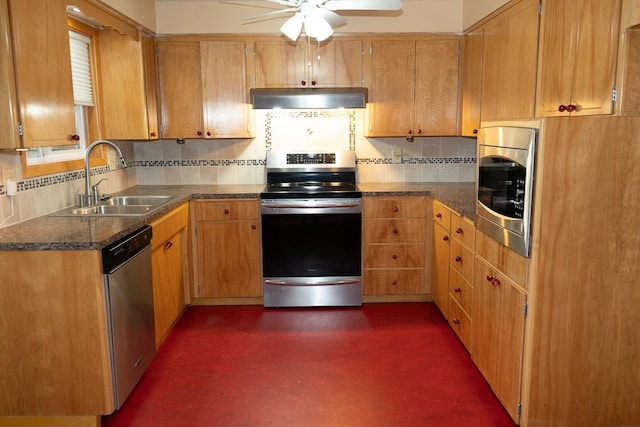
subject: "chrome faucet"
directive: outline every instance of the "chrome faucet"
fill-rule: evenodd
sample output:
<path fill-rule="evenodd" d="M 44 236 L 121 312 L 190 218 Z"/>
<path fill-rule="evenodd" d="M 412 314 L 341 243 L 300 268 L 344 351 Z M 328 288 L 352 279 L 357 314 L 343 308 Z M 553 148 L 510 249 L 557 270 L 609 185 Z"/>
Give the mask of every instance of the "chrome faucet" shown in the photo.
<path fill-rule="evenodd" d="M 90 182 L 90 166 L 89 159 L 92 149 L 98 145 L 104 144 L 112 147 L 116 152 L 122 167 L 126 168 L 127 166 L 121 151 L 115 144 L 107 140 L 97 140 L 88 146 L 85 151 L 84 165 L 85 175 L 85 194 L 79 194 L 79 201 L 81 206 L 89 206 L 93 204 L 97 204 L 99 200 L 95 200 L 92 193 L 92 188 Z"/>

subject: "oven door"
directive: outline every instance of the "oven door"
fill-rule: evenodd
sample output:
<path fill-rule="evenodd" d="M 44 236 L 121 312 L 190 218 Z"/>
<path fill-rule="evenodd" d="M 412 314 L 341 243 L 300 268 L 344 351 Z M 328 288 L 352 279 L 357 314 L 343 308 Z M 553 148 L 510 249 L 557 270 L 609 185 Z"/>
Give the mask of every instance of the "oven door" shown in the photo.
<path fill-rule="evenodd" d="M 346 306 L 361 305 L 362 296 L 361 273 L 362 208 L 360 198 L 354 199 L 326 199 L 306 200 L 290 199 L 262 200 L 262 245 L 264 306 L 269 307 L 300 306 Z"/>
<path fill-rule="evenodd" d="M 530 141 L 535 140 L 535 131 L 530 129 L 485 129 L 480 135 L 478 141 L 477 176 L 476 227 L 501 243 L 515 250 L 525 256 L 529 254 L 529 237 L 533 182 L 533 147 Z M 524 142 L 518 144 L 516 136 L 521 133 Z M 511 147 L 505 146 L 505 138 L 511 143 Z M 509 138 L 503 137 L 510 134 Z"/>

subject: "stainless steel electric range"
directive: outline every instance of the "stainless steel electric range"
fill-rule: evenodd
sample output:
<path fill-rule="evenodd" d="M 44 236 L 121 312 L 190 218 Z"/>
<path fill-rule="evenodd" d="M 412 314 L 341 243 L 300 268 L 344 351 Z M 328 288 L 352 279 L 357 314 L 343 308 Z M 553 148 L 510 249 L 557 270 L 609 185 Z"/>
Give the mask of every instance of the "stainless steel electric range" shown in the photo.
<path fill-rule="evenodd" d="M 356 160 L 354 151 L 316 152 L 290 152 L 272 151 L 267 153 L 267 184 L 261 196 L 263 279 L 264 307 L 277 307 L 358 306 L 362 304 L 362 196 L 356 185 Z"/>

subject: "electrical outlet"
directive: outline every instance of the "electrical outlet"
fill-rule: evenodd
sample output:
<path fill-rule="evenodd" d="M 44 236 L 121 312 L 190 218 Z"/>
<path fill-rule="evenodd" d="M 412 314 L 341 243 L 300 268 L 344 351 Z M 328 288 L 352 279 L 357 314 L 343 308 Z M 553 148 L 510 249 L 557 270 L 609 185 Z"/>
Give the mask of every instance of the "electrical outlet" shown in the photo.
<path fill-rule="evenodd" d="M 392 162 L 395 164 L 400 164 L 402 161 L 402 149 L 392 149 Z"/>
<path fill-rule="evenodd" d="M 2 172 L 2 182 L 4 185 L 6 189 L 7 186 L 7 181 L 10 180 L 17 181 L 16 176 L 16 169 L 12 168 L 10 169 L 3 169 Z"/>

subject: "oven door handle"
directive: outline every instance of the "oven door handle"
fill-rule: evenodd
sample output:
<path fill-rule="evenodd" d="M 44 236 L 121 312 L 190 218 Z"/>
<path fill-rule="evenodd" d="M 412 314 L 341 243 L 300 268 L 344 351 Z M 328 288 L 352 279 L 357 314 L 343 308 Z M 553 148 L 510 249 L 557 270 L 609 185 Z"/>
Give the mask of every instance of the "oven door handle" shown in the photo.
<path fill-rule="evenodd" d="M 298 209 L 302 208 L 311 209 L 336 208 L 349 208 L 356 207 L 360 206 L 360 203 L 340 203 L 317 205 L 313 205 L 297 204 L 299 205 L 287 204 L 265 203 L 262 206 L 266 208 L 281 209 Z"/>
<path fill-rule="evenodd" d="M 317 283 L 312 283 L 301 281 L 273 280 L 275 279 L 265 279 L 264 284 L 272 285 L 293 286 L 311 285 L 316 286 L 336 285 L 340 285 L 355 284 L 360 283 L 361 279 L 352 279 L 332 281 Z"/>

